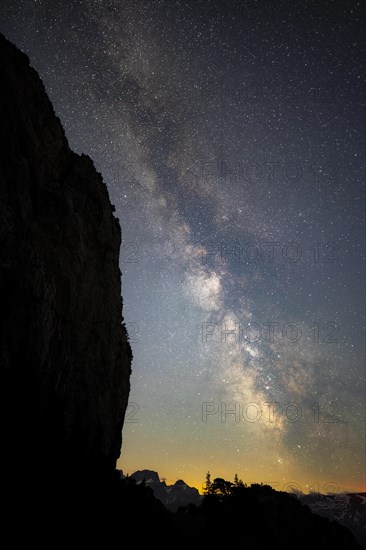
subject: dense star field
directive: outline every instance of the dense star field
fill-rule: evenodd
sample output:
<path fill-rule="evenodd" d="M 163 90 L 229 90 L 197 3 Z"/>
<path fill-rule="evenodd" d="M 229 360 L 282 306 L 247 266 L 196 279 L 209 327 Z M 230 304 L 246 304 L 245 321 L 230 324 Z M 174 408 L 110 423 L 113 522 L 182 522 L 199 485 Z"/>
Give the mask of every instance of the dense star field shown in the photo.
<path fill-rule="evenodd" d="M 107 184 L 123 233 L 121 264 L 125 316 L 134 356 L 130 399 L 119 466 L 126 472 L 149 468 L 172 482 L 180 478 L 200 489 L 207 469 L 217 476 L 232 479 L 236 471 L 245 482 L 266 482 L 281 490 L 360 491 L 364 486 L 365 457 L 364 280 L 364 82 L 361 60 L 364 54 L 361 2 L 324 1 L 320 2 L 195 1 L 83 1 L 71 3 L 51 0 L 4 2 L 0 9 L 0 30 L 27 54 L 41 76 L 73 150 L 90 155 Z"/>

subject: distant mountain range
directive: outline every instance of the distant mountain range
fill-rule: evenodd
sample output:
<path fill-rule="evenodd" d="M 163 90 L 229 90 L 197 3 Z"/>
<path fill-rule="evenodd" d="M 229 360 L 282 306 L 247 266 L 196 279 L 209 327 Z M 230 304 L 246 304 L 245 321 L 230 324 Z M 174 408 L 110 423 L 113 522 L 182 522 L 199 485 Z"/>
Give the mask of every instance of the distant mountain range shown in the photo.
<path fill-rule="evenodd" d="M 154 494 L 154 496 L 162 502 L 169 511 L 176 512 L 180 506 L 187 506 L 190 504 L 201 505 L 202 498 L 197 489 L 188 485 L 182 480 L 178 480 L 172 485 L 167 485 L 165 481 L 161 481 L 157 472 L 148 470 L 143 470 L 141 471 L 137 471 L 130 476 L 135 480 L 137 484 L 141 484 L 144 480 L 146 486 L 151 488 Z"/>
<path fill-rule="evenodd" d="M 312 512 L 327 518 L 338 522 L 346 527 L 351 531 L 362 546 L 366 549 L 366 493 L 344 493 L 324 495 L 317 493 L 312 493 L 298 497 L 302 503 L 308 505 Z"/>

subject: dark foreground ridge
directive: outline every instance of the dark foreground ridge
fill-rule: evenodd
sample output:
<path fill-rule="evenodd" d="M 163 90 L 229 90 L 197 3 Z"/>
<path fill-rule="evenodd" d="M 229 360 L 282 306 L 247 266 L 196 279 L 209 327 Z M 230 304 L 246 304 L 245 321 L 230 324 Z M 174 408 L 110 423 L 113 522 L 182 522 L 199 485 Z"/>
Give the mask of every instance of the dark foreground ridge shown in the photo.
<path fill-rule="evenodd" d="M 244 488 L 236 494 L 212 494 L 205 497 L 201 506 L 190 505 L 174 514 L 168 511 L 145 484 L 121 478 L 115 467 L 121 446 L 121 434 L 128 397 L 132 355 L 123 323 L 119 261 L 121 238 L 119 223 L 114 217 L 106 187 L 90 159 L 72 152 L 38 75 L 30 66 L 28 58 L 0 35 L 0 337 L 1 457 L 2 535 L 10 547 L 27 547 L 35 543 L 46 548 L 97 545 L 102 548 L 123 547 L 141 542 L 155 542 L 161 547 L 176 547 L 183 543 L 190 547 L 206 548 L 219 542 L 245 548 L 268 548 L 276 545 L 282 548 L 358 548 L 351 534 L 346 528 L 313 514 L 296 499 L 268 488 Z"/>

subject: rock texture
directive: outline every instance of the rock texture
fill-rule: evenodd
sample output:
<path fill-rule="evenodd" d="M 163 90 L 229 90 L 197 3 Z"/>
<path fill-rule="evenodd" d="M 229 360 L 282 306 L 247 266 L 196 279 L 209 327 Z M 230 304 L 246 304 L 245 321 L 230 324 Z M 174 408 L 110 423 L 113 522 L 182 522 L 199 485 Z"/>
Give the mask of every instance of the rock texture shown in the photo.
<path fill-rule="evenodd" d="M 191 504 L 198 506 L 202 503 L 202 498 L 196 488 L 188 485 L 182 480 L 178 480 L 172 485 L 166 485 L 165 481 L 161 481 L 157 472 L 148 470 L 143 470 L 141 471 L 137 471 L 130 476 L 138 485 L 144 482 L 146 486 L 151 488 L 155 497 L 163 503 L 168 510 L 175 512 L 181 507 L 187 506 Z"/>
<path fill-rule="evenodd" d="M 300 502 L 305 505 L 309 506 L 312 512 L 319 515 L 327 518 L 332 521 L 336 521 L 348 528 L 353 534 L 363 548 L 366 548 L 366 493 L 332 493 L 324 495 L 319 493 L 315 492 L 299 496 Z"/>
<path fill-rule="evenodd" d="M 18 466 L 43 472 L 47 469 L 105 471 L 113 469 L 120 452 L 122 427 L 129 394 L 129 380 L 132 355 L 123 321 L 119 261 L 121 238 L 119 222 L 114 216 L 106 187 L 89 157 L 70 151 L 61 123 L 55 114 L 38 74 L 31 68 L 27 57 L 0 35 L 0 344 L 0 394 L 2 409 L 2 454 L 9 468 Z"/>

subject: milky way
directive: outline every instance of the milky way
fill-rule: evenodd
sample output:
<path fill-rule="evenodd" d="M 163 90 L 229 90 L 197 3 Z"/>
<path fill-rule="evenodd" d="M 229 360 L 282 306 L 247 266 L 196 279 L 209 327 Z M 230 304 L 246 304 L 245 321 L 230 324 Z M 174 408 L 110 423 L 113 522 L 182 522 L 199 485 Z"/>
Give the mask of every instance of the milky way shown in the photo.
<path fill-rule="evenodd" d="M 132 385 L 120 465 L 126 472 L 150 467 L 171 480 L 181 477 L 199 487 L 207 470 L 231 479 L 236 471 L 246 481 L 266 481 L 281 489 L 290 485 L 302 490 L 357 490 L 364 484 L 365 427 L 364 328 L 364 83 L 361 60 L 363 53 L 361 2 L 281 2 L 83 1 L 70 3 L 44 0 L 11 2 L 4 0 L 1 7 L 1 31 L 27 53 L 40 74 L 73 149 L 90 155 L 104 178 L 123 230 L 122 264 L 124 311 L 134 354 Z"/>

